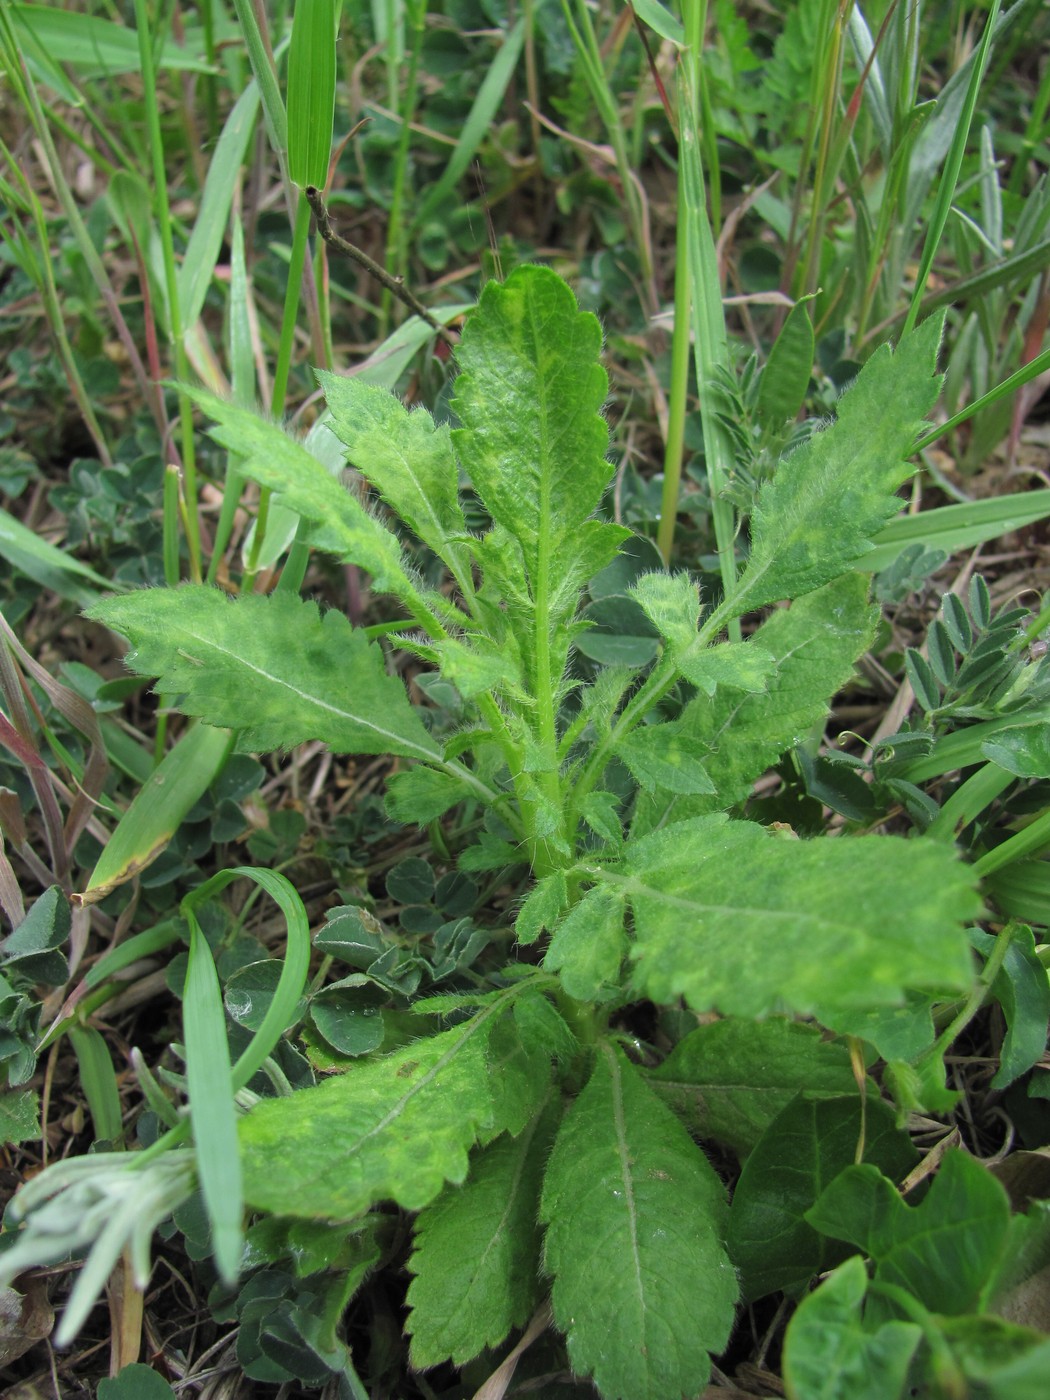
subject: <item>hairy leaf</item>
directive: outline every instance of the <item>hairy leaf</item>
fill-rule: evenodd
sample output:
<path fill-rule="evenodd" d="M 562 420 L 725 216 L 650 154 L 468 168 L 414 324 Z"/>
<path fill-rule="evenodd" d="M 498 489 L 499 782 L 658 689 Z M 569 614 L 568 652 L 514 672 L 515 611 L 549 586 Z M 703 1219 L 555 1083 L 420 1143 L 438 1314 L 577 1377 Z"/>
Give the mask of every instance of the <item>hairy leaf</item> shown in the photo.
<path fill-rule="evenodd" d="M 714 1171 L 673 1114 L 653 1094 L 619 1050 L 602 1044 L 593 1075 L 566 1117 L 557 1137 L 542 1190 L 541 1217 L 546 1222 L 545 1267 L 553 1274 L 552 1307 L 556 1322 L 567 1333 L 570 1361 L 577 1374 L 591 1376 L 606 1400 L 665 1400 L 702 1391 L 710 1371 L 709 1353 L 722 1350 L 732 1325 L 737 1286 L 722 1243 L 725 1214 L 724 1189 Z"/>
<path fill-rule="evenodd" d="M 467 529 L 458 497 L 458 466 L 447 425 L 436 426 L 430 414 L 421 407 L 410 412 L 392 393 L 355 379 L 318 370 L 317 375 L 332 416 L 332 429 L 347 447 L 350 463 L 366 478 L 413 531 L 459 573 L 469 575 L 469 554 L 465 544 Z"/>
<path fill-rule="evenodd" d="M 885 836 L 799 841 L 754 824 L 710 816 L 678 823 L 625 846 L 626 876 L 608 876 L 625 887 L 635 915 L 637 980 L 651 999 L 663 1004 L 683 995 L 694 1010 L 718 1009 L 725 1014 L 759 1016 L 778 1011 L 832 1014 L 837 1008 L 899 1003 L 909 987 L 962 991 L 973 977 L 962 925 L 981 910 L 970 873 L 943 844 Z"/>
<path fill-rule="evenodd" d="M 392 1198 L 407 1209 L 418 1210 L 434 1199 L 446 1181 L 463 1182 L 468 1171 L 468 1151 L 479 1141 L 489 1140 L 505 1127 L 500 1113 L 508 1108 L 506 1084 L 495 1085 L 489 1055 L 489 1031 L 501 1007 L 488 1007 L 465 1025 L 410 1044 L 392 1055 L 357 1065 L 315 1087 L 261 1103 L 239 1124 L 247 1203 L 255 1208 L 298 1217 L 348 1219 L 368 1209 L 375 1202 Z"/>
<path fill-rule="evenodd" d="M 581 1001 L 602 1001 L 616 990 L 627 941 L 624 925 L 624 902 L 618 892 L 606 886 L 597 886 L 586 894 L 556 929 L 544 959 L 544 968 L 561 971 L 561 980 L 569 995 Z"/>
<path fill-rule="evenodd" d="M 637 835 L 676 818 L 725 809 L 745 799 L 757 778 L 826 715 L 829 699 L 851 677 L 855 661 L 871 643 L 879 613 L 867 602 L 868 582 L 857 575 L 848 575 L 783 610 L 776 611 L 739 650 L 754 647 L 774 659 L 775 671 L 768 677 L 765 689 L 752 694 L 720 684 L 712 699 L 706 694 L 691 700 L 674 726 L 704 747 L 703 765 L 717 792 L 712 796 L 642 798 L 638 804 L 634 828 Z M 702 665 L 709 656 L 716 661 L 725 644 L 698 653 L 697 662 Z"/>
<path fill-rule="evenodd" d="M 760 489 L 751 523 L 751 552 L 748 565 L 729 601 L 736 615 L 782 599 L 800 597 L 841 574 L 870 547 L 872 538 L 901 507 L 894 493 L 912 471 L 906 462 L 921 426 L 936 401 L 941 383 L 935 369 L 944 316 L 933 316 L 903 339 L 894 352 L 885 344 L 873 354 L 841 401 L 836 423 L 814 435 L 781 462 L 774 477 Z"/>
<path fill-rule="evenodd" d="M 455 409 L 463 425 L 453 433 L 453 441 L 471 481 L 496 524 L 494 534 L 478 548 L 487 586 L 506 607 L 506 620 L 525 659 L 526 670 L 538 690 L 558 682 L 570 639 L 566 624 L 577 608 L 579 587 L 610 561 L 627 530 L 591 519 L 613 470 L 605 457 L 609 433 L 600 412 L 607 390 L 607 377 L 600 363 L 601 329 L 594 315 L 580 312 L 572 292 L 554 272 L 537 266 L 522 266 L 502 284 L 489 283 L 464 331 L 457 354 L 463 371 L 456 383 Z"/>
<path fill-rule="evenodd" d="M 499 1345 L 512 1328 L 522 1325 L 533 1310 L 537 1297 L 540 1242 L 537 1208 L 551 1126 L 550 1115 L 540 1115 L 516 1138 L 502 1137 L 473 1155 L 469 1179 L 461 1186 L 450 1186 L 417 1217 L 414 1249 L 408 1268 L 416 1276 L 407 1293 L 412 1364 L 419 1369 L 450 1359 L 460 1366 L 486 1348 Z"/>
<path fill-rule="evenodd" d="M 239 470 L 282 497 L 282 503 L 312 524 L 311 542 L 317 547 L 366 569 L 377 588 L 410 602 L 418 596 L 407 575 L 399 542 L 376 518 L 299 443 L 276 424 L 267 421 L 256 412 L 221 399 L 201 389 L 183 386 L 183 390 L 213 421 L 208 434 L 239 458 Z"/>
<path fill-rule="evenodd" d="M 743 1159 L 754 1147 L 773 1118 L 802 1090 L 812 1099 L 846 1095 L 856 1086 L 845 1044 L 825 1041 L 817 1027 L 777 1017 L 757 1022 L 732 1017 L 699 1026 L 678 1043 L 664 1062 L 648 1076 L 650 1084 L 698 1136 L 728 1145 Z"/>
<path fill-rule="evenodd" d="M 240 730 L 243 747 L 260 751 L 288 747 L 310 740 L 323 740 L 339 753 L 385 753 L 434 760 L 441 752 L 414 711 L 400 682 L 386 673 L 382 651 L 335 610 L 322 614 L 316 604 L 288 593 L 230 598 L 210 586 L 186 585 L 176 589 L 151 589 L 97 603 L 88 614 L 127 636 L 133 647 L 126 660 L 138 672 L 158 677 L 163 691 L 181 693 L 180 708 L 213 724 Z"/>

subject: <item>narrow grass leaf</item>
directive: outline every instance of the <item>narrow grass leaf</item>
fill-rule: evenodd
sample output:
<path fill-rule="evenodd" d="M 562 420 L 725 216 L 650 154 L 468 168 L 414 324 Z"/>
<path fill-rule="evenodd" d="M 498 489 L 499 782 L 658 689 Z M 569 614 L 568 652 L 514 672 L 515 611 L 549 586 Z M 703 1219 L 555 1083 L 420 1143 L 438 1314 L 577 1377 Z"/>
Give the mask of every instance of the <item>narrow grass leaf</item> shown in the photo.
<path fill-rule="evenodd" d="M 511 28 L 487 71 L 463 125 L 448 164 L 437 184 L 426 193 L 416 218 L 417 225 L 424 223 L 445 207 L 481 145 L 490 135 L 496 115 L 518 62 L 526 32 L 526 18 L 521 18 Z"/>
<path fill-rule="evenodd" d="M 243 745 L 262 751 L 286 747 L 319 738 L 338 752 L 393 754 L 435 760 L 442 752 L 410 704 L 402 682 L 387 674 L 382 649 L 335 610 L 322 614 L 315 603 L 287 593 L 243 595 L 235 600 L 206 585 L 187 585 L 178 589 L 152 589 L 100 603 L 91 613 L 132 641 L 127 663 L 141 673 L 158 676 L 162 690 L 182 694 L 181 709 L 204 717 L 209 724 L 239 728 Z"/>
<path fill-rule="evenodd" d="M 81 606 L 88 606 L 98 598 L 98 590 L 112 591 L 123 587 L 108 580 L 85 564 L 43 539 L 0 507 L 0 557 L 38 584 Z"/>
<path fill-rule="evenodd" d="M 1022 528 L 1050 515 L 1050 490 L 1043 489 L 935 508 L 917 515 L 906 515 L 892 521 L 874 536 L 872 549 L 856 560 L 854 567 L 865 572 L 879 572 L 890 566 L 903 550 L 911 544 L 920 542 L 925 548 L 940 550 L 949 555 Z"/>
<path fill-rule="evenodd" d="M 290 179 L 302 189 L 309 185 L 324 189 L 327 181 L 333 126 L 336 79 L 336 32 L 340 5 L 334 0 L 296 0 L 293 15 L 287 82 L 288 166 Z"/>
<path fill-rule="evenodd" d="M 709 1352 L 719 1353 L 728 1338 L 734 1315 L 736 1281 L 724 1249 L 725 1197 L 721 1180 L 681 1125 L 617 1048 L 602 1044 L 591 1079 L 569 1111 L 557 1135 L 545 1177 L 540 1212 L 547 1227 L 544 1254 L 545 1269 L 553 1275 L 552 1307 L 556 1323 L 567 1335 L 570 1362 L 577 1375 L 591 1377 L 607 1400 L 667 1400 L 671 1396 L 699 1394 L 710 1375 Z"/>
<path fill-rule="evenodd" d="M 24 43 L 27 36 L 56 62 L 72 64 L 82 78 L 140 72 L 138 39 L 135 31 L 109 19 L 51 6 L 32 4 L 12 4 L 10 8 L 15 29 Z M 157 57 L 158 68 L 206 74 L 213 71 L 204 54 L 203 31 L 196 27 L 183 27 L 178 43 L 168 39 Z"/>
<path fill-rule="evenodd" d="M 210 161 L 198 212 L 177 277 L 182 326 L 189 328 L 200 315 L 226 233 L 234 194 L 240 178 L 240 170 L 256 123 L 260 102 L 259 86 L 253 81 L 240 97 L 229 114 Z"/>
<path fill-rule="evenodd" d="M 104 898 L 117 886 L 128 881 L 147 867 L 167 845 L 186 815 L 222 770 L 234 740 L 228 731 L 196 723 L 183 735 L 158 766 L 125 812 L 109 839 L 82 894 L 73 896 L 73 903 L 94 903 Z"/>
<path fill-rule="evenodd" d="M 962 925 L 981 911 L 971 874 L 943 844 L 885 836 L 803 840 L 781 837 L 758 825 L 712 816 L 675 824 L 625 847 L 626 875 L 614 877 L 631 902 L 635 919 L 637 978 L 646 995 L 661 1004 L 682 995 L 696 1012 L 716 1009 L 730 1015 L 761 1016 L 778 1011 L 832 1017 L 835 1011 L 901 1003 L 907 989 L 959 991 L 969 988 L 973 976 Z"/>
<path fill-rule="evenodd" d="M 295 1023 L 309 968 L 311 945 L 308 915 L 301 898 L 286 877 L 277 872 L 257 867 L 236 867 L 219 873 L 192 892 L 183 903 L 184 911 L 192 910 L 237 879 L 248 879 L 271 896 L 284 917 L 287 934 L 286 952 L 282 963 L 280 976 L 264 1016 L 247 1047 L 241 1052 L 232 1070 L 233 1090 L 242 1089 L 261 1067 L 287 1029 Z"/>
<path fill-rule="evenodd" d="M 632 8 L 637 16 L 659 36 L 680 48 L 686 45 L 686 36 L 682 23 L 658 0 L 631 0 Z"/>
<path fill-rule="evenodd" d="M 219 983 L 211 952 L 195 918 L 190 917 L 190 951 L 183 997 L 183 1017 L 190 1118 L 194 1139 L 198 1177 L 212 1233 L 212 1247 L 218 1270 L 227 1283 L 236 1279 L 243 1246 L 243 1201 L 242 1178 L 225 1015 Z"/>
<path fill-rule="evenodd" d="M 96 1140 L 106 1140 L 119 1145 L 123 1132 L 121 1102 L 114 1068 L 106 1042 L 99 1031 L 89 1026 L 71 1026 L 68 1031 L 69 1039 L 77 1059 L 79 1082 L 87 1101 L 92 1120 Z"/>

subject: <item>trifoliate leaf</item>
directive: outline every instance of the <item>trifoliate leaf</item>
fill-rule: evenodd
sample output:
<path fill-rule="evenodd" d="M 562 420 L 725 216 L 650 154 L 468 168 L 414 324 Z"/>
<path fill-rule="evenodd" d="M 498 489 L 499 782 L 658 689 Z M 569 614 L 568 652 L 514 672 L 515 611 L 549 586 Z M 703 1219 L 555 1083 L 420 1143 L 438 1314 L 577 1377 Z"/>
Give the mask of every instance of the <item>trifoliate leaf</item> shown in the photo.
<path fill-rule="evenodd" d="M 549 1114 L 537 1118 L 516 1138 L 502 1137 L 474 1154 L 468 1179 L 462 1186 L 450 1186 L 416 1218 L 414 1250 L 408 1265 L 415 1277 L 407 1293 L 412 1364 L 421 1370 L 448 1359 L 461 1366 L 485 1348 L 499 1346 L 511 1329 L 524 1323 L 534 1308 L 538 1291 L 540 1239 L 537 1211 L 544 1166 L 553 1124 Z"/>
<path fill-rule="evenodd" d="M 186 585 L 177 589 L 150 589 L 97 603 L 88 614 L 128 637 L 133 646 L 127 663 L 142 674 L 158 676 L 162 691 L 181 694 L 180 708 L 215 725 L 240 730 L 242 747 L 258 751 L 290 747 L 308 740 L 322 740 L 338 753 L 392 754 L 435 760 L 441 752 L 412 707 L 401 683 L 386 673 L 382 651 L 335 610 L 322 614 L 316 604 L 289 593 L 251 594 L 232 599 L 210 586 Z"/>
<path fill-rule="evenodd" d="M 308 1218 L 348 1219 L 389 1198 L 414 1211 L 432 1201 L 446 1181 L 461 1182 L 467 1177 L 469 1149 L 502 1131 L 509 1090 L 506 1081 L 495 1087 L 488 1049 L 489 1036 L 500 1005 L 487 1007 L 463 1026 L 417 1041 L 386 1057 L 354 1065 L 342 1074 L 290 1096 L 261 1102 L 239 1125 L 246 1202 L 257 1209 Z"/>
<path fill-rule="evenodd" d="M 282 504 L 312 524 L 311 544 L 365 569 L 372 577 L 375 587 L 410 602 L 418 596 L 406 573 L 400 543 L 327 469 L 290 435 L 255 412 L 223 400 L 201 389 L 183 386 L 183 391 L 214 421 L 208 432 L 214 439 L 238 457 L 239 469 L 281 497 Z"/>
<path fill-rule="evenodd" d="M 792 840 L 755 824 L 711 816 L 678 823 L 625 846 L 625 876 L 609 876 L 628 896 L 634 913 L 638 983 L 654 1002 L 667 1003 L 683 995 L 693 1009 L 756 1017 L 779 1011 L 833 1015 L 835 1009 L 893 1004 L 903 1000 L 906 989 L 964 990 L 973 975 L 962 925 L 979 915 L 980 904 L 969 872 L 942 843 L 885 836 Z"/>
<path fill-rule="evenodd" d="M 936 364 L 944 316 L 933 316 L 903 339 L 895 351 L 885 344 L 872 355 L 840 402 L 837 422 L 813 435 L 780 463 L 773 478 L 760 489 L 751 521 L 751 549 L 748 564 L 730 600 L 735 615 L 784 599 L 800 597 L 843 573 L 869 549 L 872 538 L 901 507 L 895 492 L 913 470 L 906 462 L 921 426 L 937 400 L 940 384 Z"/>
<path fill-rule="evenodd" d="M 844 1043 L 826 1041 L 817 1027 L 778 1017 L 762 1021 L 728 1018 L 701 1025 L 684 1037 L 660 1066 L 648 1075 L 649 1083 L 698 1137 L 726 1144 L 742 1158 L 752 1150 L 772 1120 L 801 1092 L 814 1099 L 847 1095 L 855 1086 L 849 1055 Z"/>
<path fill-rule="evenodd" d="M 545 1178 L 540 1213 L 547 1226 L 544 1261 L 553 1277 L 552 1306 L 556 1323 L 567 1333 L 570 1362 L 578 1375 L 591 1377 L 606 1400 L 657 1400 L 697 1395 L 711 1372 L 708 1353 L 722 1350 L 732 1325 L 737 1285 L 722 1242 L 725 1219 L 724 1188 L 705 1157 L 670 1111 L 654 1095 L 619 1050 L 606 1044 L 599 1047 L 595 1071 L 559 1129 Z"/>

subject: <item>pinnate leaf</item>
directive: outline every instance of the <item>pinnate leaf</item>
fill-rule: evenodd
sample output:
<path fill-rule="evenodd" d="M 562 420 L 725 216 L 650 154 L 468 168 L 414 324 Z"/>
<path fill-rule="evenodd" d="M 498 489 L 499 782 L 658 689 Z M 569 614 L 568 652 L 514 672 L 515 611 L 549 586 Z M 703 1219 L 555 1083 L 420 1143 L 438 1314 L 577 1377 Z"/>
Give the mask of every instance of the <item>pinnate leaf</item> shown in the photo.
<path fill-rule="evenodd" d="M 485 1348 L 499 1345 L 511 1329 L 523 1324 L 534 1308 L 537 1295 L 540 1239 L 537 1210 L 544 1163 L 549 1140 L 549 1115 L 540 1116 L 516 1138 L 504 1136 L 474 1154 L 468 1180 L 461 1186 L 450 1186 L 417 1217 L 414 1249 L 408 1268 L 416 1276 L 409 1290 L 412 1364 L 420 1369 L 450 1359 L 460 1366 Z"/>
<path fill-rule="evenodd" d="M 503 1003 L 487 1007 L 463 1026 L 410 1044 L 392 1055 L 357 1065 L 317 1086 L 259 1104 L 239 1125 L 247 1203 L 256 1208 L 299 1217 L 349 1219 L 383 1199 L 392 1199 L 408 1209 L 420 1210 L 437 1196 L 445 1182 L 463 1182 L 468 1172 L 468 1151 L 479 1141 L 488 1141 L 505 1128 L 509 1089 L 505 1079 L 496 1086 L 489 1054 L 490 1030 L 503 1010 Z"/>
<path fill-rule="evenodd" d="M 335 433 L 347 447 L 349 460 L 416 534 L 449 564 L 470 566 L 463 542 L 467 531 L 458 495 L 458 467 L 447 425 L 436 426 L 430 414 L 421 407 L 410 412 L 394 394 L 356 379 L 321 371 L 316 372 L 327 401 Z"/>
<path fill-rule="evenodd" d="M 675 726 L 703 747 L 702 765 L 714 784 L 715 795 L 639 800 L 634 830 L 639 834 L 674 815 L 684 817 L 728 808 L 747 797 L 755 780 L 826 715 L 829 699 L 851 678 L 856 660 L 871 643 L 879 614 L 867 601 L 868 583 L 860 576 L 852 573 L 795 603 L 789 610 L 776 610 L 747 643 L 717 646 L 695 653 L 697 667 L 718 666 L 721 652 L 739 655 L 754 648 L 773 661 L 764 688 L 748 694 L 719 677 L 713 699 L 706 693 L 689 702 Z M 694 680 L 705 692 L 710 688 L 699 671 Z M 684 666 L 692 665 L 692 653 L 688 654 Z"/>
<path fill-rule="evenodd" d="M 658 1100 L 618 1048 L 600 1046 L 594 1073 L 559 1129 L 544 1181 L 540 1215 L 547 1224 L 544 1267 L 553 1275 L 552 1306 L 556 1323 L 567 1333 L 570 1361 L 577 1374 L 591 1376 L 606 1400 L 668 1400 L 672 1396 L 693 1396 L 703 1389 L 710 1371 L 709 1352 L 720 1352 L 729 1335 L 736 1295 L 735 1279 L 722 1243 L 725 1218 L 724 1188 L 704 1156 L 672 1113 Z"/>
<path fill-rule="evenodd" d="M 399 542 L 317 459 L 283 429 L 253 411 L 221 399 L 201 389 L 183 386 L 183 390 L 213 421 L 208 434 L 238 457 L 240 470 L 282 498 L 281 503 L 312 524 L 311 544 L 366 569 L 376 587 L 410 602 L 418 596 L 407 575 Z"/>
<path fill-rule="evenodd" d="M 752 823 L 730 821 L 719 815 L 679 822 L 625 846 L 625 876 L 612 877 L 625 888 L 634 912 L 638 982 L 652 1000 L 663 1004 L 683 995 L 694 1010 L 717 1009 L 728 1015 L 761 1016 L 777 1011 L 833 1014 L 836 1009 L 891 1004 L 903 1000 L 907 987 L 964 990 L 973 977 L 962 923 L 977 916 L 981 907 L 966 869 L 943 844 L 884 836 L 798 841 Z"/>
<path fill-rule="evenodd" d="M 894 493 L 912 471 L 906 462 L 922 424 L 938 397 L 940 381 L 935 370 L 944 317 L 935 315 L 905 337 L 894 351 L 884 344 L 871 357 L 841 401 L 836 423 L 811 437 L 779 464 L 776 474 L 759 492 L 751 522 L 751 552 L 748 565 L 730 602 L 737 614 L 786 598 L 798 598 L 841 574 L 868 550 L 872 538 L 901 506 Z"/>
<path fill-rule="evenodd" d="M 413 709 L 400 682 L 386 673 L 382 651 L 335 610 L 322 614 L 316 604 L 291 594 L 247 595 L 233 600 L 216 589 L 196 584 L 178 588 L 146 590 L 96 604 L 88 615 L 128 637 L 132 645 L 127 663 L 142 674 L 157 676 L 163 691 L 181 693 L 180 708 L 212 724 L 240 730 L 243 747 L 260 751 L 289 747 L 310 740 L 322 740 L 338 753 L 387 753 L 432 760 L 440 758 L 440 750 Z"/>

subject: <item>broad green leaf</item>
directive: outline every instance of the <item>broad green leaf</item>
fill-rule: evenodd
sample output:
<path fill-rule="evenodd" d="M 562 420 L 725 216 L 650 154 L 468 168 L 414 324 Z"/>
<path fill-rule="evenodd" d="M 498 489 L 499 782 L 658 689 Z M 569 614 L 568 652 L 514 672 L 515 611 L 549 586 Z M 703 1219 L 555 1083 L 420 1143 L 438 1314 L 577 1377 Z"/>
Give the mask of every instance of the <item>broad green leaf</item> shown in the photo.
<path fill-rule="evenodd" d="M 805 302 L 798 302 L 790 311 L 771 350 L 760 379 L 755 411 L 758 422 L 768 431 L 781 431 L 799 413 L 804 401 L 812 369 L 814 353 L 814 333 Z"/>
<path fill-rule="evenodd" d="M 969 1383 L 968 1395 L 978 1396 L 983 1400 L 1045 1400 L 1050 1364 L 1050 1341 L 1043 1332 L 1027 1327 L 1015 1326 L 995 1316 L 970 1315 L 962 1317 L 939 1319 L 941 1330 L 951 1350 L 952 1358 Z M 926 1374 L 912 1376 L 913 1384 L 926 1385 L 928 1394 L 940 1379 L 935 1358 L 927 1357 Z"/>
<path fill-rule="evenodd" d="M 418 1215 L 415 1227 L 415 1246 L 408 1267 L 415 1276 L 406 1296 L 412 1310 L 406 1327 L 412 1335 L 411 1360 L 420 1370 L 448 1359 L 461 1366 L 485 1348 L 498 1346 L 513 1328 L 523 1325 L 534 1308 L 538 1291 L 540 1240 L 537 1210 L 551 1127 L 550 1115 L 542 1115 L 516 1138 L 504 1136 L 474 1154 L 468 1179 L 462 1186 L 450 1186 Z"/>
<path fill-rule="evenodd" d="M 750 1301 L 779 1290 L 802 1291 L 812 1276 L 837 1264 L 847 1252 L 841 1244 L 822 1238 L 804 1214 L 816 1203 L 826 1185 L 855 1162 L 858 1145 L 863 1136 L 865 1161 L 898 1179 L 919 1160 L 907 1134 L 897 1128 L 891 1107 L 871 1097 L 862 1118 L 860 1095 L 855 1091 L 852 1097 L 811 1101 L 798 1096 L 773 1120 L 747 1160 L 734 1192 L 727 1239 L 732 1260 L 739 1272 L 744 1297 Z"/>
<path fill-rule="evenodd" d="M 349 460 L 409 527 L 440 557 L 469 578 L 469 554 L 464 542 L 467 530 L 458 495 L 458 467 L 447 424 L 436 425 L 426 409 L 408 410 L 393 394 L 351 378 L 319 371 L 317 375 L 329 406 L 332 428 L 347 447 Z"/>
<path fill-rule="evenodd" d="M 61 950 L 70 935 L 71 917 L 69 904 L 59 885 L 52 885 L 37 898 L 23 920 L 0 944 L 0 962 L 6 969 L 12 965 L 29 981 L 57 986 L 62 985 L 69 976 L 69 956 Z"/>
<path fill-rule="evenodd" d="M 530 606 L 529 630 L 537 634 L 537 657 L 532 666 L 538 686 L 561 673 L 556 661 L 543 662 L 557 623 L 575 612 L 578 586 L 607 564 L 624 530 L 589 519 L 613 474 L 607 458 L 608 430 L 600 411 L 607 392 L 607 377 L 600 363 L 602 331 L 594 315 L 580 312 L 572 292 L 553 271 L 528 264 L 515 270 L 504 284 L 489 283 L 463 333 L 457 355 L 463 371 L 456 383 L 455 410 L 463 425 L 452 438 L 472 484 L 493 519 L 519 546 Z M 514 563 L 504 548 L 502 591 L 513 585 Z"/>
<path fill-rule="evenodd" d="M 940 843 L 881 836 L 800 841 L 754 824 L 711 815 L 678 823 L 625 846 L 625 876 L 606 875 L 622 886 L 634 910 L 638 983 L 659 1004 L 683 995 L 694 1010 L 717 1009 L 728 1015 L 759 1016 L 779 1011 L 833 1015 L 837 1009 L 893 1004 L 902 1000 L 907 989 L 964 990 L 973 976 L 962 924 L 978 916 L 981 907 L 969 871 Z"/>
<path fill-rule="evenodd" d="M 937 399 L 940 383 L 935 366 L 944 317 L 936 315 L 903 339 L 894 352 L 886 344 L 873 354 L 841 401 L 837 422 L 812 437 L 781 461 L 773 478 L 760 489 L 751 522 L 751 552 L 748 564 L 728 604 L 735 616 L 785 598 L 800 597 L 839 575 L 868 550 L 873 537 L 900 507 L 895 492 L 912 470 L 907 464 L 918 430 Z"/>
<path fill-rule="evenodd" d="M 747 797 L 755 780 L 789 748 L 805 737 L 827 712 L 829 699 L 850 679 L 856 660 L 872 642 L 879 612 L 867 602 L 868 584 L 858 576 L 848 575 L 785 609 L 776 610 L 741 649 L 756 648 L 773 659 L 776 667 L 763 690 L 752 694 L 719 686 L 713 698 L 702 695 L 688 703 L 676 727 L 707 747 L 702 764 L 715 785 L 716 796 L 639 801 L 635 823 L 638 834 L 668 819 L 728 808 Z M 707 657 L 717 658 L 725 644 L 699 653 L 698 665 Z"/>
<path fill-rule="evenodd" d="M 184 386 L 183 390 L 213 421 L 208 434 L 237 456 L 239 470 L 280 496 L 283 504 L 311 523 L 311 544 L 365 569 L 372 577 L 375 587 L 411 603 L 419 596 L 407 577 L 399 541 L 299 443 L 282 429 L 251 410 L 223 400 L 204 391 Z"/>
<path fill-rule="evenodd" d="M 98 1400 L 171 1400 L 176 1394 L 158 1372 L 146 1364 L 135 1362 L 122 1367 L 115 1378 L 100 1380 L 98 1387 Z"/>
<path fill-rule="evenodd" d="M 847 1096 L 856 1086 L 845 1044 L 825 1040 L 817 1027 L 777 1017 L 758 1022 L 729 1018 L 699 1026 L 676 1045 L 665 1061 L 647 1077 L 652 1086 L 698 1137 L 724 1143 L 744 1159 L 772 1121 L 802 1090 L 813 1099 Z"/>
<path fill-rule="evenodd" d="M 867 1330 L 862 1313 L 869 1282 L 863 1261 L 855 1255 L 832 1273 L 815 1292 L 805 1298 L 789 1324 L 785 1343 L 784 1374 L 789 1400 L 898 1400 L 909 1392 L 907 1385 L 909 1369 L 922 1339 L 922 1329 L 913 1322 L 891 1321 Z"/>
<path fill-rule="evenodd" d="M 388 1056 L 352 1066 L 344 1073 L 291 1096 L 262 1102 L 239 1124 L 246 1200 L 254 1208 L 297 1217 L 349 1219 L 381 1200 L 392 1199 L 411 1211 L 431 1203 L 446 1182 L 462 1183 L 468 1172 L 468 1152 L 477 1142 L 491 1140 L 503 1127 L 499 1109 L 506 1109 L 507 1084 L 495 1084 L 488 1049 L 490 1025 L 502 1007 L 489 1007 L 464 1025 L 413 1043 Z"/>
<path fill-rule="evenodd" d="M 540 1213 L 547 1226 L 544 1265 L 553 1276 L 552 1307 L 556 1323 L 567 1335 L 570 1361 L 576 1374 L 591 1377 L 606 1400 L 667 1400 L 673 1396 L 693 1396 L 703 1389 L 710 1371 L 709 1353 L 722 1350 L 732 1325 L 737 1283 L 722 1244 L 725 1219 L 724 1188 L 707 1160 L 672 1113 L 654 1095 L 618 1048 L 601 1045 L 592 1077 L 568 1113 L 557 1136 L 545 1177 Z"/>
<path fill-rule="evenodd" d="M 624 922 L 624 901 L 617 891 L 600 885 L 587 892 L 556 929 L 544 959 L 544 968 L 560 971 L 562 984 L 571 997 L 584 1002 L 606 1000 L 618 990 L 619 974 L 627 944 Z"/>
<path fill-rule="evenodd" d="M 180 708 L 211 723 L 241 730 L 242 746 L 258 751 L 289 747 L 310 740 L 322 740 L 338 752 L 392 754 L 434 760 L 441 752 L 412 708 L 401 683 L 386 673 L 382 650 L 336 610 L 322 614 L 316 604 L 289 593 L 252 594 L 233 599 L 208 586 L 188 585 L 175 589 L 151 589 L 94 605 L 89 615 L 127 636 L 133 646 L 127 662 L 140 673 L 157 676 L 162 690 L 181 694 Z"/>
<path fill-rule="evenodd" d="M 806 1217 L 822 1233 L 850 1242 L 876 1262 L 876 1281 L 901 1287 L 933 1312 L 954 1317 L 974 1310 L 1001 1256 L 1009 1233 L 1010 1207 L 1006 1192 L 987 1169 L 961 1149 L 947 1153 L 927 1195 L 915 1207 L 906 1204 L 892 1183 L 872 1165 L 850 1166 L 830 1184 Z"/>
<path fill-rule="evenodd" d="M 1000 1066 L 991 1083 L 992 1089 L 999 1090 L 1007 1087 L 1036 1064 L 1046 1051 L 1048 1023 L 1050 1016 L 1050 983 L 1047 972 L 1037 953 L 1032 930 L 1024 925 L 1017 927 L 1001 968 L 992 985 L 991 995 L 999 1001 L 1007 1026 L 1000 1053 Z M 987 956 L 994 945 L 994 937 L 974 928 L 970 933 L 971 942 Z"/>
<path fill-rule="evenodd" d="M 553 929 L 567 900 L 567 883 L 564 871 L 559 870 L 539 880 L 524 901 L 515 921 L 515 933 L 518 942 L 524 945 L 534 943 L 545 929 Z"/>

